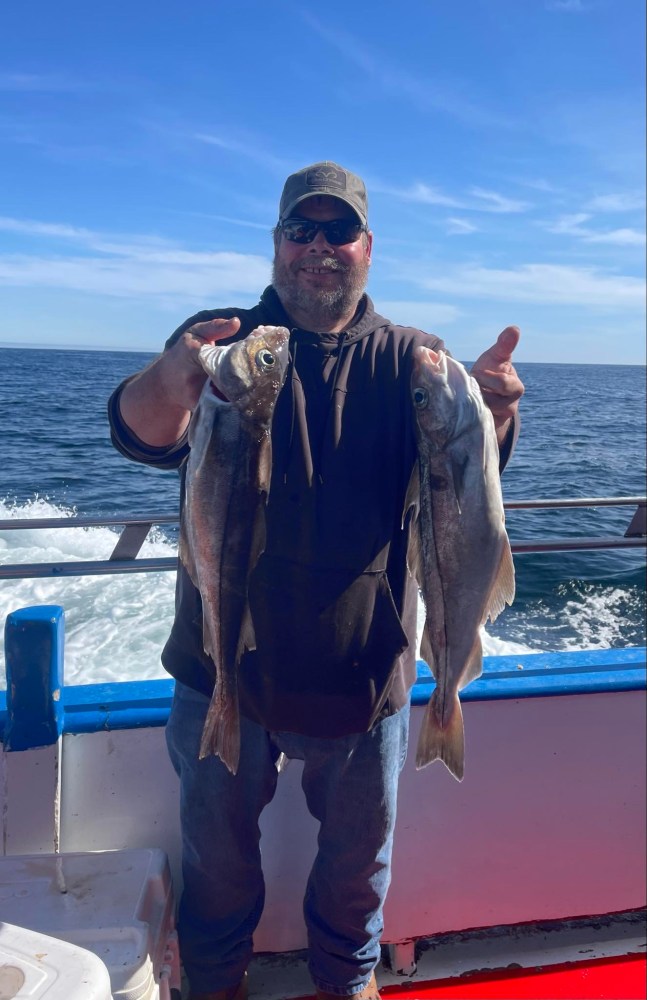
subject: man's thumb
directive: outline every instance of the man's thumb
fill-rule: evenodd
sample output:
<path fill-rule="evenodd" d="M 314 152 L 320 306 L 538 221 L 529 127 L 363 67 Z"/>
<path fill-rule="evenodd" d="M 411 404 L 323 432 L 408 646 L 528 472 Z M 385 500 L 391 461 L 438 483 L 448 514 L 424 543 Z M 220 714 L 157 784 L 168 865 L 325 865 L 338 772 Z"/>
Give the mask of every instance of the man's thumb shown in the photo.
<path fill-rule="evenodd" d="M 499 335 L 495 346 L 495 350 L 498 360 L 502 362 L 509 361 L 520 340 L 520 331 L 517 327 L 511 326 L 503 330 Z"/>

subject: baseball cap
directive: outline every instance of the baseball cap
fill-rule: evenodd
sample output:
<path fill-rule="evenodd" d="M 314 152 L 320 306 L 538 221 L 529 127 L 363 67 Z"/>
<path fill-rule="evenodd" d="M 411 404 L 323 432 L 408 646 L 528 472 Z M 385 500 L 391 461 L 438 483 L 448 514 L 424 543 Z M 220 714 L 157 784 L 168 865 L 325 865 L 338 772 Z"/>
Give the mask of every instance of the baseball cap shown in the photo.
<path fill-rule="evenodd" d="M 361 178 L 332 161 L 323 161 L 305 167 L 289 176 L 285 183 L 281 197 L 279 209 L 279 222 L 290 216 L 299 203 L 310 197 L 318 195 L 330 195 L 342 200 L 354 210 L 363 225 L 367 224 L 368 203 L 365 185 Z"/>

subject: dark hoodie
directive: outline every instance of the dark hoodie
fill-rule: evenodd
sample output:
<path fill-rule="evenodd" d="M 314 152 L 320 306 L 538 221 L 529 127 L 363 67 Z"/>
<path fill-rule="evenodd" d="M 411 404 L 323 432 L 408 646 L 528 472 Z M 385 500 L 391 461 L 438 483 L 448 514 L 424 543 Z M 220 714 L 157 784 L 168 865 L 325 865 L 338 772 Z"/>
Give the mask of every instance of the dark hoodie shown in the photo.
<path fill-rule="evenodd" d="M 328 334 L 291 328 L 289 373 L 277 402 L 272 426 L 273 470 L 267 512 L 267 546 L 249 581 L 249 599 L 257 649 L 244 653 L 239 670 L 240 710 L 265 728 L 328 737 L 368 730 L 378 719 L 403 707 L 416 676 L 415 655 L 417 588 L 406 568 L 407 529 L 401 526 L 405 495 L 416 456 L 413 414 L 409 393 L 412 348 L 420 342 L 437 350 L 443 342 L 416 329 L 394 326 L 376 312 L 366 295 L 352 325 L 342 334 Z M 178 571 L 175 622 L 162 655 L 162 663 L 175 678 L 210 697 L 216 669 L 202 648 L 201 598 L 181 564 Z M 185 438 L 170 448 L 151 448 L 133 436 L 121 419 L 118 404 L 121 385 L 108 402 L 114 446 L 129 458 L 162 468 L 182 468 L 182 490 L 188 446 Z M 168 339 L 167 349 L 193 324 L 218 317 L 240 317 L 239 340 L 261 324 L 292 326 L 274 289 L 270 286 L 253 309 L 206 310 L 190 318 Z"/>

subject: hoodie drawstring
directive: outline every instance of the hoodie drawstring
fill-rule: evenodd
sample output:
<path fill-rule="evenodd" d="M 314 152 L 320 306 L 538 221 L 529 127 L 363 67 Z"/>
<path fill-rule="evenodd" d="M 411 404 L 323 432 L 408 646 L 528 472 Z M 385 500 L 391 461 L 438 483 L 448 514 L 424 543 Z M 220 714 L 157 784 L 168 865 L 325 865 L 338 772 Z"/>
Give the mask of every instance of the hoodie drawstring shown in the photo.
<path fill-rule="evenodd" d="M 348 331 L 342 331 L 339 336 L 336 351 L 336 359 L 331 381 L 331 388 L 326 415 L 323 423 L 312 460 L 319 482 L 323 484 L 323 478 L 320 471 L 325 439 L 334 405 L 335 395 L 340 374 L 343 355 L 349 336 Z M 296 386 L 299 380 L 296 368 L 298 341 L 294 335 L 299 331 L 293 328 L 291 342 L 291 367 L 290 374 L 291 404 L 290 427 L 288 445 L 285 458 L 283 474 L 283 484 L 287 483 L 289 466 L 294 440 L 296 420 Z M 314 443 L 310 439 L 310 449 Z"/>
<path fill-rule="evenodd" d="M 317 454 L 317 475 L 320 483 L 323 484 L 323 478 L 321 472 L 321 460 L 323 452 L 325 437 L 330 420 L 330 416 L 334 406 L 335 394 L 342 361 L 343 352 L 346 345 L 349 335 L 347 331 L 343 331 L 339 336 L 337 348 L 337 356 L 332 380 L 332 384 L 327 415 L 323 426 Z"/>

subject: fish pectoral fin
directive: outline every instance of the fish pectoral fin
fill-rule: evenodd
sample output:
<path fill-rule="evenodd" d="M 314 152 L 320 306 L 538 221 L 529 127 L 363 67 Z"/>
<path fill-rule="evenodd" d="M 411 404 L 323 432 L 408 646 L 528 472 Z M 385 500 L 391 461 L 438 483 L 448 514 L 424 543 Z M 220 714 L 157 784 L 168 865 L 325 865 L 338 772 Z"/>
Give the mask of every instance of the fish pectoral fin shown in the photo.
<path fill-rule="evenodd" d="M 491 589 L 485 614 L 482 624 L 489 618 L 492 623 L 504 609 L 506 604 L 511 605 L 515 595 L 515 572 L 512 554 L 509 542 L 506 536 L 502 550 L 498 571 Z"/>
<path fill-rule="evenodd" d="M 461 503 L 465 488 L 466 475 L 467 467 L 469 463 L 469 457 L 466 456 L 460 460 L 452 455 L 451 464 L 451 472 L 454 489 L 454 494 L 459 515 L 461 514 Z"/>
<path fill-rule="evenodd" d="M 242 619 L 240 632 L 236 654 L 236 663 L 239 664 L 242 657 L 246 651 L 256 649 L 255 633 L 249 602 L 247 602 Z"/>
<path fill-rule="evenodd" d="M 426 708 L 419 736 L 416 757 L 416 769 L 421 769 L 436 760 L 441 760 L 456 779 L 462 781 L 464 774 L 464 729 L 462 711 L 457 692 L 449 716 L 444 726 L 439 719 L 438 689 L 436 688 Z"/>
<path fill-rule="evenodd" d="M 194 586 L 198 590 L 198 576 L 187 529 L 184 515 L 181 520 L 178 547 L 178 555 L 179 559 L 185 568 Z"/>
<path fill-rule="evenodd" d="M 272 469 L 272 451 L 271 440 L 269 432 L 265 432 L 259 446 L 258 453 L 258 462 L 255 470 L 256 474 L 256 479 L 255 486 L 258 491 L 263 494 L 266 498 L 269 493 Z"/>
<path fill-rule="evenodd" d="M 266 517 L 265 502 L 259 502 L 256 507 L 251 532 L 249 547 L 248 580 L 258 561 L 266 546 Z"/>
<path fill-rule="evenodd" d="M 422 578 L 422 572 L 423 568 L 422 557 L 422 546 L 421 542 L 419 521 L 414 521 L 409 526 L 409 535 L 406 560 L 409 573 L 417 582 L 420 588 Z"/>
<path fill-rule="evenodd" d="M 412 511 L 411 523 L 417 521 L 420 508 L 420 466 L 418 460 L 414 464 L 406 492 L 402 516 L 402 528 L 404 528 L 409 511 Z"/>

